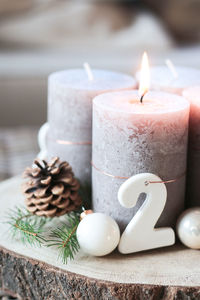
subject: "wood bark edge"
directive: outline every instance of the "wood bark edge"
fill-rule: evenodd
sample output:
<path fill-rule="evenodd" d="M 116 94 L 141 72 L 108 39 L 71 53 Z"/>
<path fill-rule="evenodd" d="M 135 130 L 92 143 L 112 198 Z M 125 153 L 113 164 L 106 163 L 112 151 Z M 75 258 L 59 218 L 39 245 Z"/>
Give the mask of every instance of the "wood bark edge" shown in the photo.
<path fill-rule="evenodd" d="M 41 261 L 32 259 L 15 253 L 0 246 L 0 290 L 11 295 L 17 296 L 20 300 L 38 300 L 42 299 L 49 300 L 77 299 L 100 300 L 136 300 L 140 299 L 144 300 L 171 299 L 200 299 L 200 287 L 169 286 L 141 284 L 124 284 L 113 282 L 100 280 L 65 271 L 45 263 Z"/>

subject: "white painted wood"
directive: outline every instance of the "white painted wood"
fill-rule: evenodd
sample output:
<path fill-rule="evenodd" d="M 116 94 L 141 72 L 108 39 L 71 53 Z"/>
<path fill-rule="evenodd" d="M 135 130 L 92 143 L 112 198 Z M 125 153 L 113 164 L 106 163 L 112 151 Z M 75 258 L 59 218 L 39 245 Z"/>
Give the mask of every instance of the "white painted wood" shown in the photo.
<path fill-rule="evenodd" d="M 118 199 L 121 205 L 127 208 L 131 208 L 136 205 L 138 198 L 141 193 L 145 193 L 146 197 L 145 201 L 129 223 L 122 234 L 118 248 L 121 253 L 125 254 L 172 245 L 175 243 L 175 235 L 172 228 L 154 228 L 165 206 L 167 197 L 167 190 L 164 183 L 150 183 L 152 182 L 163 181 L 157 176 L 150 173 L 142 173 L 131 177 L 122 184 L 118 193 Z"/>

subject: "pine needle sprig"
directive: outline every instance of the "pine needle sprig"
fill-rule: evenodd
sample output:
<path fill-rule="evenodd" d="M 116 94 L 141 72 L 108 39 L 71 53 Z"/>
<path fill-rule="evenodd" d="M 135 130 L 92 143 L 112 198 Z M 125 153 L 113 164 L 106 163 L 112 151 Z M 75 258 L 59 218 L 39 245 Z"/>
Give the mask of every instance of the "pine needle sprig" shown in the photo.
<path fill-rule="evenodd" d="M 10 210 L 7 216 L 7 221 L 6 223 L 10 225 L 10 231 L 13 239 L 20 239 L 22 243 L 27 244 L 34 246 L 39 246 L 44 245 L 48 247 L 55 246 L 58 251 L 58 256 L 62 261 L 65 265 L 69 259 L 74 259 L 74 255 L 78 252 L 79 248 L 80 248 L 77 240 L 76 233 L 77 228 L 80 221 L 80 213 L 76 212 L 71 212 L 60 218 L 53 220 L 55 218 L 48 218 L 35 215 L 31 214 L 26 208 L 22 207 L 17 207 L 13 210 Z M 52 219 L 52 223 L 49 229 L 45 224 Z M 58 227 L 57 223 L 59 220 L 60 225 Z"/>
<path fill-rule="evenodd" d="M 25 208 L 17 207 L 15 209 L 10 211 L 7 218 L 8 219 L 6 223 L 7 223 L 11 226 L 11 230 L 12 238 L 20 238 L 21 242 L 25 244 L 35 245 L 36 246 L 40 246 L 46 241 L 42 234 L 44 230 L 44 226 L 48 220 L 48 219 L 44 217 L 39 217 L 31 214 Z"/>
<path fill-rule="evenodd" d="M 80 247 L 79 246 L 76 235 L 76 230 L 80 221 L 80 216 L 78 213 L 72 212 L 67 215 L 66 221 L 63 221 L 61 226 L 59 228 L 52 230 L 49 236 L 51 238 L 46 242 L 48 243 L 48 247 L 55 246 L 59 251 L 59 258 L 61 258 L 63 263 L 66 264 L 69 258 L 70 260 L 74 259 L 74 256 L 78 251 Z"/>

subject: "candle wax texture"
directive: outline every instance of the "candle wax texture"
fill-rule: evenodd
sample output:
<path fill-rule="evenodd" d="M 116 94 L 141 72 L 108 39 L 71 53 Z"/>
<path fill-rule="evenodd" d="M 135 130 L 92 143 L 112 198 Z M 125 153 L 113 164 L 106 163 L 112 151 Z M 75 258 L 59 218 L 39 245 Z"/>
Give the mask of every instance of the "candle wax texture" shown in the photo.
<path fill-rule="evenodd" d="M 187 207 L 196 206 L 200 206 L 200 149 L 200 86 L 198 87 L 192 87 L 184 91 L 183 94 L 184 97 L 189 100 L 190 104 L 190 110 L 189 131 L 189 138 L 188 159 L 187 182 Z"/>
<path fill-rule="evenodd" d="M 108 91 L 133 88 L 136 84 L 135 80 L 130 76 L 114 72 L 99 70 L 92 70 L 94 78 L 94 80 L 90 81 L 85 70 L 83 69 L 74 69 L 54 73 L 49 76 L 48 87 L 48 121 L 50 126 L 47 141 L 48 157 L 59 156 L 62 160 L 66 160 L 70 163 L 77 178 L 82 182 L 91 182 L 91 151 L 92 131 L 92 99 L 96 96 L 104 92 Z"/>
<path fill-rule="evenodd" d="M 93 102 L 93 162 L 94 166 L 92 171 L 93 207 L 94 211 L 107 213 L 113 217 L 118 223 L 122 230 L 127 225 L 144 200 L 144 194 L 140 196 L 135 208 L 129 209 L 123 208 L 119 203 L 117 197 L 118 189 L 125 179 L 114 178 L 106 175 L 103 172 L 116 176 L 125 177 L 129 177 L 136 174 L 148 172 L 155 174 L 164 180 L 177 179 L 176 182 L 167 184 L 167 190 L 168 194 L 166 206 L 158 222 L 158 226 L 174 226 L 177 218 L 180 213 L 184 208 L 185 180 L 186 163 L 189 109 L 189 102 L 182 97 L 176 95 L 160 92 L 149 92 L 145 96 L 141 104 L 139 100 L 138 91 L 126 91 L 115 93 L 109 93 L 96 97 Z"/>
<path fill-rule="evenodd" d="M 163 65 L 164 66 L 159 66 L 151 67 L 150 70 L 150 89 L 153 90 L 163 91 L 173 93 L 180 95 L 182 95 L 183 90 L 186 88 L 196 85 L 200 84 L 200 70 L 193 68 L 184 67 L 178 66 L 175 65 L 175 68 L 177 75 L 176 79 L 170 70 L 167 66 Z M 140 77 L 140 72 L 137 72 L 136 77 L 139 81 Z"/>

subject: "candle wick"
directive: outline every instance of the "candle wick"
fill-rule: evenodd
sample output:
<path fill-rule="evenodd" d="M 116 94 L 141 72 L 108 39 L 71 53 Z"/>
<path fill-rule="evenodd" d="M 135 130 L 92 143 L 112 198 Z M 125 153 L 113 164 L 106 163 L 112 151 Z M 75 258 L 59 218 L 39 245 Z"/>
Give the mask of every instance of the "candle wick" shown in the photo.
<path fill-rule="evenodd" d="M 84 68 L 87 74 L 89 81 L 93 81 L 94 79 L 93 73 L 89 64 L 90 63 L 85 62 L 83 65 Z"/>
<path fill-rule="evenodd" d="M 176 79 L 178 78 L 178 74 L 174 65 L 170 59 L 166 59 L 165 62 L 167 66 L 171 72 L 175 80 Z"/>
<path fill-rule="evenodd" d="M 145 91 L 141 96 L 140 99 L 140 103 L 143 103 L 143 99 L 146 93 Z"/>

